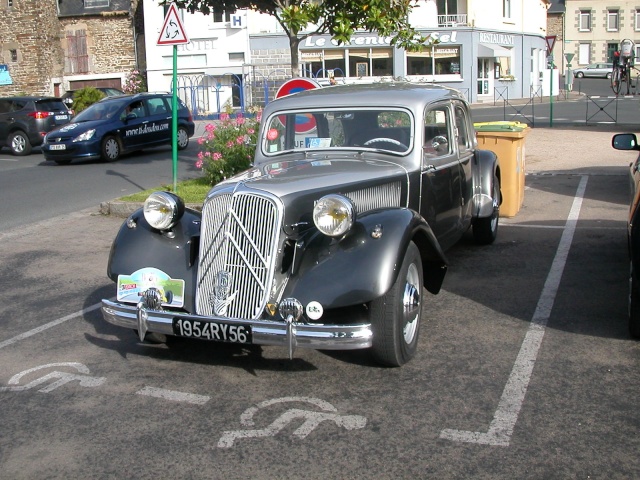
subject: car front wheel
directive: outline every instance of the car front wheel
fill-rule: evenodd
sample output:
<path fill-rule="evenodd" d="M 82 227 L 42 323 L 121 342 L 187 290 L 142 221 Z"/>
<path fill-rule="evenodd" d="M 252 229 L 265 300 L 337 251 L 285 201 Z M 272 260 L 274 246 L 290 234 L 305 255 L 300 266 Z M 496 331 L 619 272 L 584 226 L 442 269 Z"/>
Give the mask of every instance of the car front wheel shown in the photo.
<path fill-rule="evenodd" d="M 629 333 L 632 338 L 640 339 L 640 291 L 638 282 L 635 278 L 633 267 L 633 262 L 630 262 L 629 277 L 629 292 L 628 319 Z"/>
<path fill-rule="evenodd" d="M 577 72 L 575 76 L 578 78 L 582 78 L 584 77 L 584 73 L 582 72 Z"/>
<path fill-rule="evenodd" d="M 372 353 L 374 358 L 383 365 L 396 367 L 405 364 L 414 357 L 417 347 L 421 317 L 423 286 L 423 273 L 420 253 L 416 245 L 411 241 L 406 252 L 397 279 L 387 294 L 370 303 L 370 318 L 373 335 Z"/>
<path fill-rule="evenodd" d="M 177 146 L 179 150 L 183 150 L 184 149 L 188 146 L 189 142 L 189 137 L 188 133 L 186 129 L 182 127 L 179 127 L 177 133 Z"/>
<path fill-rule="evenodd" d="M 10 137 L 9 144 L 12 154 L 18 156 L 25 156 L 30 154 L 32 150 L 32 146 L 27 135 L 22 131 L 18 130 L 18 131 L 12 133 Z"/>
<path fill-rule="evenodd" d="M 113 136 L 109 136 L 103 140 L 101 152 L 102 159 L 105 161 L 110 162 L 116 161 L 120 156 L 121 150 L 120 144 L 117 138 Z"/>
<path fill-rule="evenodd" d="M 607 80 L 608 79 L 611 79 L 612 75 L 611 71 L 610 73 L 609 71 L 606 75 Z"/>

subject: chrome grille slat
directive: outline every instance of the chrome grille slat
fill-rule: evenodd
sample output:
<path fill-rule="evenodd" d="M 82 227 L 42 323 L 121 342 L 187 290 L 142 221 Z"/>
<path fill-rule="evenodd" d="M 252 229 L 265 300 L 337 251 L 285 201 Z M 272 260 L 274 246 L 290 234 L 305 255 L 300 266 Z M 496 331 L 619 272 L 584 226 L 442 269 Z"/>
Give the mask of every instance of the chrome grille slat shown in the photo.
<path fill-rule="evenodd" d="M 208 199 L 203 209 L 196 300 L 196 312 L 203 315 L 215 315 L 213 298 L 215 291 L 215 283 L 218 272 L 225 271 L 231 274 L 231 282 L 227 298 L 233 297 L 224 315 L 233 318 L 255 319 L 260 316 L 269 298 L 269 288 L 273 279 L 277 249 L 278 234 L 282 220 L 282 207 L 276 200 L 264 194 L 244 191 L 237 191 L 233 193 L 226 192 Z"/>
<path fill-rule="evenodd" d="M 347 193 L 346 196 L 350 198 L 354 204 L 357 213 L 363 213 L 378 208 L 399 207 L 401 199 L 401 186 L 400 181 L 372 187 Z"/>

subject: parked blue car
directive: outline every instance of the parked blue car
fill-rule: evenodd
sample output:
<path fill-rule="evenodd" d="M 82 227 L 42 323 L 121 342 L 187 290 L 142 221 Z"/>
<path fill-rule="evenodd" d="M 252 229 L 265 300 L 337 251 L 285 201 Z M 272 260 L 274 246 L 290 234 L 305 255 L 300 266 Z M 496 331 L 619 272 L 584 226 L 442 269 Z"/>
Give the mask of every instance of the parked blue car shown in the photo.
<path fill-rule="evenodd" d="M 72 122 L 50 132 L 45 138 L 42 148 L 45 159 L 61 164 L 68 164 L 75 159 L 100 159 L 110 162 L 118 160 L 122 154 L 170 143 L 172 139 L 172 95 L 168 93 L 141 93 L 139 94 L 107 97 L 90 106 L 73 118 Z M 178 99 L 177 147 L 181 150 L 188 146 L 190 137 L 194 134 L 195 128 L 192 115 L 183 102 Z"/>

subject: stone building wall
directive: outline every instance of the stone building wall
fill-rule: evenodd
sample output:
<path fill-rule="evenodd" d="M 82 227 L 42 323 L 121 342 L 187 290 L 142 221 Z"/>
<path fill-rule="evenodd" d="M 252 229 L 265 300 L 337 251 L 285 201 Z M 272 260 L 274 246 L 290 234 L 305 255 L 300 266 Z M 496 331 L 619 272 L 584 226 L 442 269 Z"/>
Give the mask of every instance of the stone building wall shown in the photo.
<path fill-rule="evenodd" d="M 139 0 L 132 0 L 125 5 L 129 8 L 123 9 L 123 2 L 113 4 L 118 10 L 68 16 L 58 16 L 57 0 L 15 0 L 12 7 L 6 7 L 7 2 L 3 2 L 0 11 L 0 64 L 6 65 L 13 84 L 0 85 L 0 97 L 22 94 L 37 95 L 54 95 L 54 79 L 61 84 L 71 74 L 77 76 L 79 72 L 72 72 L 65 57 L 68 31 L 86 30 L 89 72 L 81 72 L 88 80 L 93 75 L 104 77 L 113 74 L 114 78 L 119 78 L 135 69 L 137 64 L 134 31 L 134 15 Z"/>

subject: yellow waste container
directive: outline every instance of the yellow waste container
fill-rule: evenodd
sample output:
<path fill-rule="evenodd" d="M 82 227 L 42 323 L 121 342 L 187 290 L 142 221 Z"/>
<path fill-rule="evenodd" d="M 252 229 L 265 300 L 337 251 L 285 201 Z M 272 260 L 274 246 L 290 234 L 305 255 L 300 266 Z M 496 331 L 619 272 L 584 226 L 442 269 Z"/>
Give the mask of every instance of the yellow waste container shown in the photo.
<path fill-rule="evenodd" d="M 524 201 L 525 175 L 525 138 L 531 129 L 527 125 L 517 122 L 492 122 L 474 123 L 479 148 L 493 151 L 497 155 L 501 173 L 501 181 L 502 203 L 500 209 L 500 216 L 511 217 L 516 215 L 522 206 Z"/>

